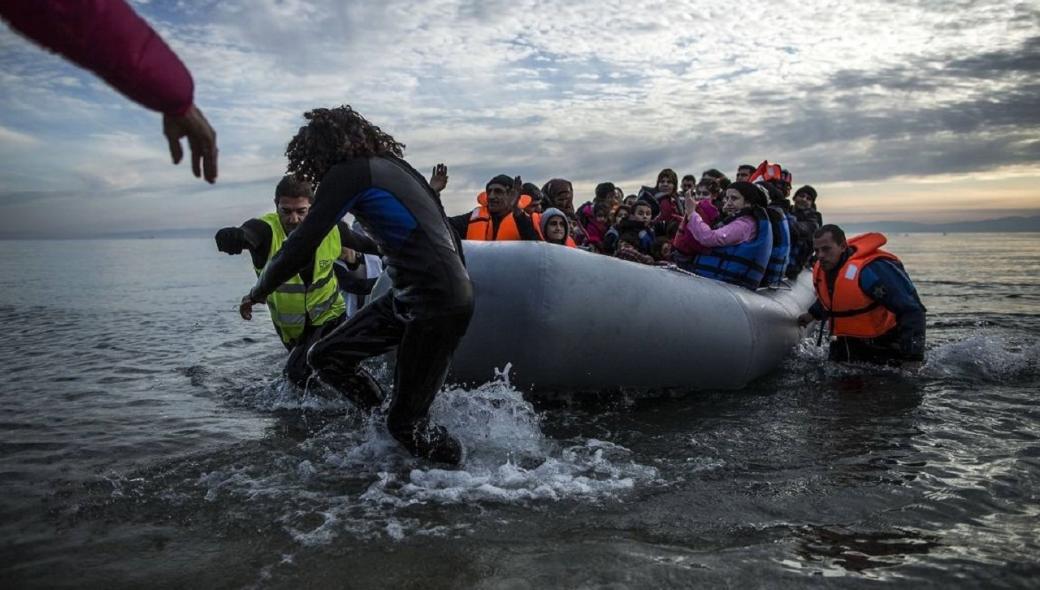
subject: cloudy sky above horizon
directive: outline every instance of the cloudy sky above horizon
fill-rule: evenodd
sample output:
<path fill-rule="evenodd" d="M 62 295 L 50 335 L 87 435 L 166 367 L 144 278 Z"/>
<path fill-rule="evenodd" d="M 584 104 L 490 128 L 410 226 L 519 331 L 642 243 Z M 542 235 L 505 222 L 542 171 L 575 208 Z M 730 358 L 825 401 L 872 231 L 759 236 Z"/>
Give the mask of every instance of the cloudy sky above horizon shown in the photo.
<path fill-rule="evenodd" d="M 349 104 L 407 145 L 406 159 L 425 174 L 439 161 L 449 165 L 450 185 L 443 195 L 448 213 L 466 212 L 487 179 L 502 172 L 541 184 L 551 177 L 570 178 L 582 200 L 599 181 L 610 180 L 633 193 L 665 167 L 696 174 L 713 166 L 732 176 L 738 164 L 774 160 L 793 170 L 795 183 L 815 185 L 826 219 L 841 222 L 886 219 L 948 221 L 1040 212 L 1040 8 L 1036 2 L 833 2 L 578 2 L 539 0 L 329 2 L 252 0 L 153 2 L 133 2 L 180 56 L 196 78 L 196 101 L 219 133 L 221 175 L 215 187 L 194 179 L 185 166 L 171 167 L 158 115 L 131 103 L 94 78 L 0 26 L 0 237 L 206 227 L 237 224 L 270 208 L 274 185 L 285 169 L 284 148 L 308 108 Z"/>

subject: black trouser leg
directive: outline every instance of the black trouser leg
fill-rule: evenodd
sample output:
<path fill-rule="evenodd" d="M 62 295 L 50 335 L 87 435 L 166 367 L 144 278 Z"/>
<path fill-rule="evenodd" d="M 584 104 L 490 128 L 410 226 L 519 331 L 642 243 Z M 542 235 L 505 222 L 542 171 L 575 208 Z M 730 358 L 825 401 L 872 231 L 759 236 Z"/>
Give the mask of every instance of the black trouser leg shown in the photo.
<path fill-rule="evenodd" d="M 387 420 L 388 429 L 398 438 L 427 418 L 429 408 L 444 382 L 449 368 L 452 356 L 468 326 L 472 312 L 468 310 L 458 314 L 410 320 L 407 324 L 398 350 L 394 390 Z"/>
<path fill-rule="evenodd" d="M 864 362 L 878 364 L 893 364 L 898 365 L 903 358 L 900 350 L 897 333 L 893 330 L 881 336 L 871 339 L 844 337 L 839 337 L 831 342 L 829 358 L 833 361 L 842 362 Z"/>
<path fill-rule="evenodd" d="M 394 313 L 394 301 L 391 294 L 387 293 L 367 305 L 330 333 L 313 344 L 307 355 L 308 363 L 322 381 L 340 392 L 360 408 L 370 411 L 381 404 L 381 389 L 371 376 L 360 367 L 360 362 L 367 358 L 380 355 L 394 349 L 400 342 L 405 331 L 404 322 Z"/>
<path fill-rule="evenodd" d="M 341 316 L 320 326 L 309 327 L 300 340 L 290 351 L 284 370 L 284 374 L 289 381 L 298 387 L 305 388 L 312 372 L 307 360 L 307 353 L 312 345 L 332 332 L 342 323 L 345 317 Z"/>

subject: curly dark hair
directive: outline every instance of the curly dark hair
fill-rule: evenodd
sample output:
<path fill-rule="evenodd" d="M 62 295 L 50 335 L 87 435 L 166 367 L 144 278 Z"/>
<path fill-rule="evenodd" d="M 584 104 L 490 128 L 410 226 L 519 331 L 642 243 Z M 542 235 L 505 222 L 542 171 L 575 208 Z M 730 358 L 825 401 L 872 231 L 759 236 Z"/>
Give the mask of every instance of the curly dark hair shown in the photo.
<path fill-rule="evenodd" d="M 402 158 L 405 146 L 367 120 L 348 105 L 332 108 L 320 108 L 305 112 L 304 117 L 309 122 L 300 129 L 287 146 L 288 172 L 300 180 L 307 181 L 316 186 L 333 165 L 351 158 L 370 157 L 390 154 Z"/>

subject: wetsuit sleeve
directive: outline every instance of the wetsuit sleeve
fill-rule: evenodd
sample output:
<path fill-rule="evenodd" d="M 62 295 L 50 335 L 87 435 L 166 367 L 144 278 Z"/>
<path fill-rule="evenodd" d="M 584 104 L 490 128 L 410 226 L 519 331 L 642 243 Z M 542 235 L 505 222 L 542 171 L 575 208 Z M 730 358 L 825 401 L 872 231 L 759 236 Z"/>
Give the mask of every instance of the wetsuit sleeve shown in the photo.
<path fill-rule="evenodd" d="M 319 184 L 313 205 L 304 221 L 288 236 L 281 249 L 270 261 L 264 269 L 250 293 L 250 297 L 256 301 L 264 299 L 279 286 L 310 264 L 315 251 L 325 237 L 351 209 L 364 191 L 371 187 L 371 174 L 367 159 L 352 159 L 332 167 Z"/>
<path fill-rule="evenodd" d="M 7 1 L 0 3 L 0 15 L 16 30 L 44 47 L 93 72 L 125 96 L 147 108 L 169 115 L 183 115 L 193 104 L 193 80 L 187 68 L 156 32 L 122 0 L 34 0 L 30 1 Z"/>
<path fill-rule="evenodd" d="M 861 271 L 859 282 L 861 289 L 871 298 L 887 308 L 896 315 L 900 349 L 902 354 L 909 360 L 920 360 L 924 359 L 926 318 L 925 314 L 926 310 L 919 298 L 916 289 L 902 268 L 891 261 L 882 259 L 872 262 Z"/>
<path fill-rule="evenodd" d="M 355 232 L 344 222 L 340 221 L 338 224 L 341 240 L 341 245 L 361 253 L 377 255 L 381 255 L 377 244 L 369 237 Z"/>
<path fill-rule="evenodd" d="M 254 268 L 263 268 L 266 264 L 271 245 L 272 233 L 270 226 L 266 223 L 258 219 L 251 219 L 244 222 L 240 228 L 245 236 L 246 246 L 249 249 Z"/>
<path fill-rule="evenodd" d="M 541 239 L 534 227 L 532 219 L 527 215 L 521 212 L 514 212 L 514 218 L 520 238 L 526 241 L 541 241 Z"/>

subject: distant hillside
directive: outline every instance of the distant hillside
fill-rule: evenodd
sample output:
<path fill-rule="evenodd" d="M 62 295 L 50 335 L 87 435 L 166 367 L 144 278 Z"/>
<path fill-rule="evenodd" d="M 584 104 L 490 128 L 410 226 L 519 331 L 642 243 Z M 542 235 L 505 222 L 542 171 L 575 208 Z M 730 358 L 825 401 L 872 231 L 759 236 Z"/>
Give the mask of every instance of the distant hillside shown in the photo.
<path fill-rule="evenodd" d="M 847 233 L 858 233 L 868 231 L 877 231 L 889 233 L 946 233 L 969 232 L 985 233 L 1028 232 L 1040 232 L 1040 215 L 1024 217 L 1008 217 L 988 220 L 933 224 L 898 221 L 883 221 L 867 223 L 851 223 L 841 225 Z"/>

